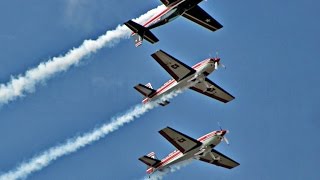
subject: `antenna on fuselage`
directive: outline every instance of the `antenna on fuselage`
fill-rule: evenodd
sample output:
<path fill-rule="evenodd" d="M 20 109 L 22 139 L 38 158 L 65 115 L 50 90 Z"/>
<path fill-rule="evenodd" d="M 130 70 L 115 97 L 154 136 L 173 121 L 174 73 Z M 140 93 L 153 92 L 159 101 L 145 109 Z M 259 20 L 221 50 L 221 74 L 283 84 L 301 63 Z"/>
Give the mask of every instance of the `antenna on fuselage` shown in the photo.
<path fill-rule="evenodd" d="M 222 129 L 220 122 L 217 122 L 220 129 L 221 131 Z"/>

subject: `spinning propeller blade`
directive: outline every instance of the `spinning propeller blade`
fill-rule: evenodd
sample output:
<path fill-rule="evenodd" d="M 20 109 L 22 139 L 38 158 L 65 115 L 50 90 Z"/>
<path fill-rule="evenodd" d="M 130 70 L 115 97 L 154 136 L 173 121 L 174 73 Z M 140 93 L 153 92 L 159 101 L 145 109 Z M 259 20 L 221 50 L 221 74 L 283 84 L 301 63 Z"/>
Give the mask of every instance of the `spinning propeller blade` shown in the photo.
<path fill-rule="evenodd" d="M 218 68 L 218 62 L 215 62 L 214 66 L 215 64 L 215 70 L 219 69 Z"/>
<path fill-rule="evenodd" d="M 226 134 L 222 137 L 222 141 L 224 141 L 228 146 L 230 144 L 228 139 L 227 139 L 225 135 L 228 134 L 229 132 L 227 129 Z M 222 130 L 222 128 L 219 121 L 218 124 L 218 125 L 220 129 L 221 132 Z"/>
<path fill-rule="evenodd" d="M 223 138 L 223 142 L 224 140 L 228 146 L 230 144 L 227 138 L 224 136 Z"/>

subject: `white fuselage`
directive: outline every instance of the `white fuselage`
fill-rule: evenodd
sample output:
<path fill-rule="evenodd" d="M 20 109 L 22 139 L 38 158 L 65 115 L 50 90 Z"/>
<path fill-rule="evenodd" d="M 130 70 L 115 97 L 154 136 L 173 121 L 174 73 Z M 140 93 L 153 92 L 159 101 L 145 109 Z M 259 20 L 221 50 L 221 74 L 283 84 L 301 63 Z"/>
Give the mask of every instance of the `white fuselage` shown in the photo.
<path fill-rule="evenodd" d="M 203 82 L 208 75 L 212 73 L 215 69 L 214 63 L 211 58 L 204 60 L 197 64 L 192 67 L 192 68 L 197 71 L 193 74 L 192 74 L 178 82 L 176 80 L 172 79 L 171 79 L 165 83 L 162 87 L 160 87 L 152 97 L 147 97 L 141 102 L 145 103 L 158 100 L 167 95 L 173 92 L 175 92 L 179 90 L 183 90 L 188 88 L 196 84 L 196 83 Z"/>
<path fill-rule="evenodd" d="M 152 29 L 156 27 L 160 26 L 169 22 L 175 19 L 181 15 L 185 12 L 192 8 L 202 1 L 203 0 L 177 0 L 177 1 L 173 3 L 168 6 L 164 10 L 147 21 L 143 26 L 149 29 Z"/>
<path fill-rule="evenodd" d="M 159 23 L 159 21 L 163 21 L 167 19 L 166 23 L 178 17 L 178 15 L 171 16 L 177 11 L 178 6 L 185 2 L 185 0 L 180 0 L 182 1 L 177 1 L 176 3 L 172 5 L 153 17 L 142 26 L 147 27 L 149 27 L 157 23 Z"/>

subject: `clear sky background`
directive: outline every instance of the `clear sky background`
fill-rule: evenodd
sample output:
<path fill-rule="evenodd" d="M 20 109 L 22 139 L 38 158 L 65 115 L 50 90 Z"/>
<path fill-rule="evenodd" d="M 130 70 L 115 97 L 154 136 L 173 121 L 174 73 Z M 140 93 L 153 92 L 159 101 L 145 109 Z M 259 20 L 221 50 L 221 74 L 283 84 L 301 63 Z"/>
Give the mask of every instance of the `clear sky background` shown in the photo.
<path fill-rule="evenodd" d="M 134 84 L 151 82 L 156 89 L 171 77 L 150 55 L 158 49 L 162 49 L 191 66 L 213 54 L 218 51 L 226 70 L 220 69 L 208 77 L 236 97 L 232 102 L 224 104 L 189 90 L 173 99 L 168 106 L 156 108 L 135 121 L 99 141 L 72 154 L 61 158 L 42 170 L 31 175 L 28 179 L 140 179 L 144 177 L 146 168 L 137 158 L 154 150 L 159 158 L 163 158 L 175 148 L 157 132 L 167 125 L 195 138 L 218 128 L 217 122 L 230 131 L 227 136 L 232 145 L 220 144 L 216 149 L 240 163 L 239 167 L 229 170 L 196 161 L 176 172 L 166 176 L 167 179 L 257 179 L 261 180 L 278 179 L 320 179 L 319 164 L 320 140 L 319 142 L 320 118 L 320 77 L 318 68 L 320 64 L 320 34 L 319 15 L 320 2 L 315 0 L 293 1 L 257 1 L 251 0 L 231 1 L 210 0 L 199 4 L 225 27 L 213 33 L 181 17 L 172 22 L 152 31 L 161 41 L 153 46 L 146 41 L 141 47 L 135 48 L 132 39 L 124 41 L 112 48 L 105 48 L 88 57 L 77 66 L 68 71 L 57 75 L 46 83 L 37 87 L 36 92 L 3 106 L 0 110 L 0 172 L 6 172 L 14 168 L 21 162 L 71 137 L 88 131 L 110 120 L 113 116 L 124 112 L 142 100 L 141 95 L 133 89 Z M 13 0 L 0 0 L 0 83 L 7 83 L 12 75 L 18 75 L 52 57 L 63 54 L 73 47 L 79 46 L 84 39 L 95 38 L 131 18 L 135 18 L 160 4 L 158 0 L 122 0 L 57 0 L 51 1 L 31 0 L 27 1 Z"/>

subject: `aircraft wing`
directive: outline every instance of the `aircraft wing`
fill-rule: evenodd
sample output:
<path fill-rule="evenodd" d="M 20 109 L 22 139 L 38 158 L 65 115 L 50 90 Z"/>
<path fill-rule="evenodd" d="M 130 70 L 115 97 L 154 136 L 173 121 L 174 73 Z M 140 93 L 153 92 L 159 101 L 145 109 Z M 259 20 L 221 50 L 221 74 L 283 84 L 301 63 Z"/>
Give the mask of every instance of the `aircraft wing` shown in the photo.
<path fill-rule="evenodd" d="M 184 134 L 173 129 L 169 127 L 167 127 L 163 129 L 158 132 L 163 136 L 179 150 L 180 152 L 185 153 L 189 151 L 202 145 L 202 143 Z"/>
<path fill-rule="evenodd" d="M 226 168 L 231 169 L 241 164 L 233 160 L 219 152 L 213 149 L 212 149 L 210 153 L 213 153 L 211 154 L 208 153 L 204 156 L 200 157 L 200 159 L 199 160 L 212 164 Z"/>
<path fill-rule="evenodd" d="M 182 14 L 182 16 L 204 27 L 212 31 L 215 31 L 223 27 L 220 23 L 213 18 L 206 12 L 200 7 L 198 5 L 193 8 L 189 10 Z"/>
<path fill-rule="evenodd" d="M 199 83 L 189 88 L 191 89 L 198 92 L 215 99 L 220 101 L 226 103 L 234 99 L 234 97 L 230 94 L 217 85 L 213 82 L 207 78 L 206 78 L 204 82 Z"/>
<path fill-rule="evenodd" d="M 179 81 L 185 77 L 196 72 L 194 69 L 188 66 L 182 62 L 176 59 L 170 55 L 165 52 L 161 50 L 158 51 L 151 55 L 171 76 L 177 81 Z"/>
<path fill-rule="evenodd" d="M 162 3 L 166 6 L 167 6 L 179 0 L 161 0 Z"/>

